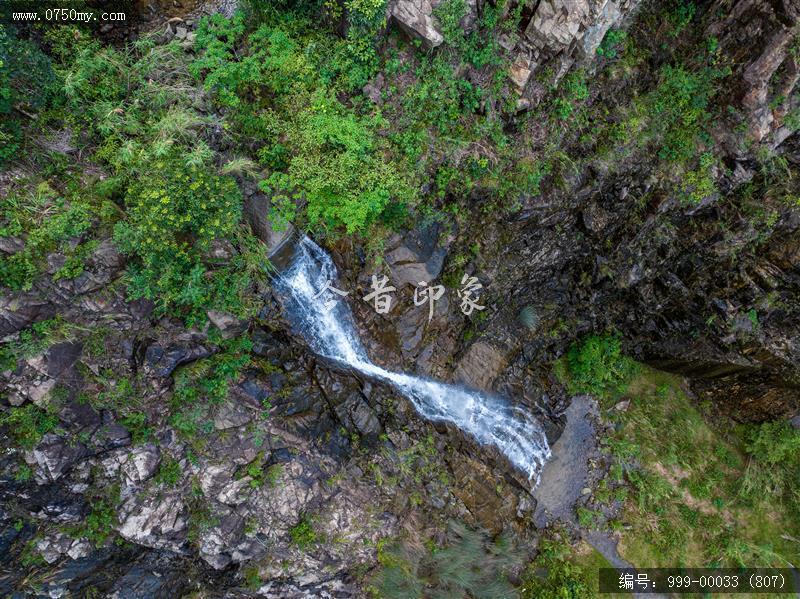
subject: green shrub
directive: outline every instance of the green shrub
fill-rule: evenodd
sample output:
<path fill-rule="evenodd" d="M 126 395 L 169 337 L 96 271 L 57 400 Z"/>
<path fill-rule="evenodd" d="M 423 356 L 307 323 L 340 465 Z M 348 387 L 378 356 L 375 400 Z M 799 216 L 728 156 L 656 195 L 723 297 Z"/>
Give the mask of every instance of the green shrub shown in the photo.
<path fill-rule="evenodd" d="M 252 567 L 245 568 L 242 573 L 245 581 L 245 586 L 252 591 L 257 591 L 262 586 L 264 582 L 261 577 L 257 566 L 250 566 Z"/>
<path fill-rule="evenodd" d="M 684 174 L 680 187 L 684 200 L 693 203 L 697 203 L 706 198 L 717 191 L 716 183 L 713 174 L 713 167 L 717 164 L 717 160 L 711 152 L 705 152 L 699 158 L 697 168 L 689 171 Z"/>
<path fill-rule="evenodd" d="M 182 474 L 182 470 L 179 462 L 173 458 L 169 457 L 165 457 L 162 461 L 156 474 L 153 480 L 158 484 L 162 484 L 171 487 L 176 485 L 181 480 Z"/>
<path fill-rule="evenodd" d="M 361 89 L 377 71 L 379 59 L 375 48 L 382 28 L 385 24 L 385 11 L 387 0 L 345 0 L 345 7 L 349 25 L 345 44 L 338 61 L 341 65 L 338 70 L 342 73 L 345 89 L 352 90 Z"/>
<path fill-rule="evenodd" d="M 794 132 L 800 130 L 800 108 L 794 108 L 788 112 L 784 118 L 784 124 L 790 131 Z"/>
<path fill-rule="evenodd" d="M 651 118 L 651 131 L 660 138 L 661 147 L 659 151 L 659 157 L 672 161 L 686 161 L 695 156 L 699 139 L 704 127 L 711 117 L 708 111 L 709 102 L 715 91 L 715 83 L 723 73 L 709 67 L 694 72 L 682 66 L 667 65 L 662 68 L 660 83 L 647 100 L 647 105 Z"/>
<path fill-rule="evenodd" d="M 746 437 L 746 450 L 754 457 L 761 462 L 773 466 L 787 464 L 800 464 L 800 430 L 794 428 L 786 421 L 775 421 L 765 423 L 752 427 Z"/>
<path fill-rule="evenodd" d="M 577 105 L 588 99 L 589 93 L 585 73 L 581 70 L 577 70 L 568 74 L 562 81 L 560 85 L 560 95 L 554 100 L 553 105 L 554 113 L 557 118 L 561 120 L 566 120 L 572 115 Z"/>
<path fill-rule="evenodd" d="M 139 259 L 129 269 L 129 295 L 133 298 L 146 298 L 155 302 L 159 312 L 179 312 L 183 309 L 201 319 L 204 310 L 216 306 L 214 281 L 209 281 L 202 255 L 210 248 L 212 241 L 232 234 L 241 218 L 241 193 L 232 177 L 217 176 L 196 168 L 189 168 L 173 163 L 169 163 L 145 179 L 131 186 L 126 196 L 126 218 L 114 226 L 114 240 L 122 252 Z"/>
<path fill-rule="evenodd" d="M 123 417 L 119 422 L 129 433 L 131 437 L 131 442 L 135 445 L 143 443 L 149 440 L 152 434 L 152 429 L 148 424 L 146 415 L 142 412 L 131 412 Z"/>
<path fill-rule="evenodd" d="M 440 134 L 449 136 L 463 133 L 465 119 L 478 111 L 484 94 L 483 90 L 465 79 L 457 76 L 452 65 L 445 54 L 437 53 L 430 57 L 421 57 L 416 83 L 405 89 L 402 98 L 403 115 L 402 123 L 407 123 L 409 127 L 417 128 L 421 125 L 434 126 Z"/>
<path fill-rule="evenodd" d="M 0 426 L 7 426 L 8 433 L 17 444 L 24 449 L 31 449 L 37 445 L 46 433 L 53 431 L 57 428 L 59 421 L 57 416 L 31 403 L 18 407 L 11 407 L 7 413 L 0 415 Z"/>
<path fill-rule="evenodd" d="M 189 366 L 181 369 L 176 373 L 173 396 L 170 401 L 170 424 L 182 435 L 191 441 L 202 443 L 201 433 L 214 429 L 210 417 L 210 411 L 213 406 L 217 406 L 227 398 L 230 385 L 236 382 L 244 368 L 250 364 L 252 343 L 248 337 L 244 336 L 222 342 L 220 352 L 210 358 L 200 360 Z"/>
<path fill-rule="evenodd" d="M 91 504 L 91 511 L 86 518 L 84 525 L 72 532 L 76 538 L 85 537 L 98 548 L 105 545 L 106 541 L 114 535 L 118 520 L 116 507 L 119 501 L 119 485 L 113 485 L 96 493 Z"/>
<path fill-rule="evenodd" d="M 129 90 L 129 85 L 136 81 L 131 79 L 135 72 L 128 57 L 112 47 L 102 45 L 95 41 L 80 42 L 73 48 L 74 56 L 69 57 L 72 68 L 67 71 L 63 84 L 71 114 L 90 126 L 95 122 L 104 122 L 103 111 L 110 112 L 119 108 Z"/>
<path fill-rule="evenodd" d="M 92 247 L 80 246 L 70 249 L 68 243 L 86 234 L 92 226 L 92 210 L 88 203 L 80 200 L 68 201 L 60 197 L 55 197 L 55 192 L 44 182 L 33 193 L 27 192 L 13 193 L 0 200 L 0 236 L 25 236 L 25 247 L 14 254 L 0 258 L 0 284 L 15 290 L 28 290 L 44 265 L 47 254 L 57 250 L 65 251 L 74 257 L 73 262 L 65 264 L 65 269 L 58 278 L 64 278 L 78 271 L 77 261 L 83 262 Z"/>
<path fill-rule="evenodd" d="M 434 14 L 437 18 L 440 26 L 439 28 L 446 43 L 455 46 L 461 46 L 464 42 L 464 31 L 461 26 L 460 22 L 467 12 L 466 4 L 464 0 L 447 0 L 437 6 L 434 10 Z"/>
<path fill-rule="evenodd" d="M 22 133 L 21 122 L 14 110 L 18 108 L 30 113 L 44 108 L 53 103 L 58 94 L 57 79 L 50 59 L 31 41 L 18 38 L 16 29 L 12 26 L 0 24 L 0 165 L 15 157 L 22 143 Z"/>
<path fill-rule="evenodd" d="M 71 340 L 75 335 L 75 325 L 64 320 L 59 316 L 52 319 L 44 320 L 34 323 L 29 327 L 19 332 L 17 340 L 8 343 L 6 351 L 17 358 L 26 358 L 34 356 L 44 351 L 55 343 Z"/>
<path fill-rule="evenodd" d="M 344 227 L 347 233 L 363 232 L 369 224 L 375 221 L 392 199 L 401 201 L 410 199 L 410 191 L 392 164 L 383 160 L 377 150 L 378 141 L 374 133 L 375 123 L 357 117 L 344 109 L 337 100 L 318 92 L 314 97 L 311 106 L 299 114 L 293 127 L 286 133 L 289 144 L 294 150 L 293 156 L 289 159 L 287 173 L 275 173 L 262 184 L 262 189 L 273 194 L 275 202 L 293 205 L 303 199 L 307 202 L 306 212 L 310 223 L 333 229 Z"/>
<path fill-rule="evenodd" d="M 18 361 L 16 353 L 8 344 L 0 345 L 0 374 L 9 371 L 13 371 L 16 367 Z"/>
<path fill-rule="evenodd" d="M 602 521 L 602 513 L 581 506 L 576 509 L 579 525 L 583 528 L 588 529 L 596 528 L 598 524 Z"/>
<path fill-rule="evenodd" d="M 617 57 L 619 46 L 627 39 L 627 33 L 623 30 L 611 28 L 607 31 L 601 43 L 597 48 L 596 52 L 599 56 L 612 59 Z"/>
<path fill-rule="evenodd" d="M 567 353 L 567 364 L 569 371 L 569 388 L 571 393 L 587 393 L 602 396 L 623 391 L 632 374 L 638 370 L 635 362 L 621 353 L 621 341 L 618 335 L 592 335 L 580 343 L 573 343 Z"/>
<path fill-rule="evenodd" d="M 247 38 L 247 51 L 239 58 L 232 52 L 234 41 L 245 33 L 239 17 L 229 20 L 218 18 L 207 20 L 198 34 L 198 47 L 204 52 L 192 66 L 193 71 L 215 95 L 220 104 L 232 110 L 234 120 L 243 131 L 261 136 L 265 143 L 258 153 L 262 163 L 273 170 L 260 187 L 272 196 L 272 218 L 279 221 L 296 220 L 299 205 L 305 205 L 305 214 L 310 224 L 333 229 L 344 228 L 348 233 L 361 232 L 378 217 L 391 200 L 404 201 L 412 196 L 398 166 L 387 160 L 376 131 L 382 123 L 374 118 L 359 116 L 344 106 L 320 79 L 303 44 L 281 28 L 263 25 Z M 366 20 L 382 3 L 350 2 L 351 19 L 360 14 Z M 241 101 L 253 97 L 271 97 L 267 110 L 257 112 L 258 101 Z"/>
<path fill-rule="evenodd" d="M 667 20 L 671 27 L 670 36 L 677 38 L 688 25 L 692 22 L 697 10 L 696 4 L 690 0 L 670 0 L 664 4 L 669 8 L 666 12 Z"/>
<path fill-rule="evenodd" d="M 291 539 L 294 544 L 301 549 L 305 550 L 317 542 L 318 536 L 310 520 L 304 516 L 298 523 L 289 530 Z"/>

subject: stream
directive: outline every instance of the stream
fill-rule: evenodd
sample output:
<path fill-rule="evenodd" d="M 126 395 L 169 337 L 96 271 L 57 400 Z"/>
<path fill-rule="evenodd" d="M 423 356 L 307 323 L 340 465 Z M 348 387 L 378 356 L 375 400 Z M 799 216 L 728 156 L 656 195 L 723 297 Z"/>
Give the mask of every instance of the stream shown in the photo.
<path fill-rule="evenodd" d="M 294 253 L 287 267 L 275 279 L 276 290 L 281 294 L 287 317 L 297 332 L 301 334 L 315 353 L 339 365 L 346 370 L 351 370 L 391 385 L 410 401 L 420 416 L 430 421 L 440 421 L 452 423 L 483 445 L 494 445 L 513 466 L 524 473 L 533 486 L 537 485 L 543 465 L 551 454 L 542 425 L 523 408 L 511 405 L 507 400 L 479 391 L 415 376 L 389 371 L 372 363 L 358 337 L 348 305 L 325 286 L 336 281 L 337 272 L 332 260 L 323 250 L 307 237 L 301 237 L 295 245 Z"/>

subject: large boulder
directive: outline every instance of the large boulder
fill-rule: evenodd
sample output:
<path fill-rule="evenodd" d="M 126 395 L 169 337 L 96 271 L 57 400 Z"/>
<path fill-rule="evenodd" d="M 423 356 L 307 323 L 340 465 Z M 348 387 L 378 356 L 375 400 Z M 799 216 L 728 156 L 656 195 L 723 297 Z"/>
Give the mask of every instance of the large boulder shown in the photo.
<path fill-rule="evenodd" d="M 135 448 L 129 453 L 121 467 L 125 479 L 129 486 L 139 485 L 154 475 L 160 462 L 160 451 L 158 447 L 152 444 L 147 444 Z"/>
<path fill-rule="evenodd" d="M 406 233 L 402 238 L 398 236 L 390 240 L 390 249 L 384 257 L 392 273 L 392 284 L 398 287 L 407 284 L 416 287 L 418 283 L 423 281 L 429 284 L 441 273 L 447 250 L 445 246 L 439 244 L 439 226 L 434 225 Z"/>
<path fill-rule="evenodd" d="M 37 447 L 27 453 L 25 458 L 27 463 L 36 466 L 36 475 L 42 482 L 49 481 L 55 481 L 68 472 L 71 467 L 90 454 L 86 447 L 80 442 L 73 442 L 51 433 L 47 433 Z"/>
<path fill-rule="evenodd" d="M 398 0 L 389 9 L 390 14 L 396 24 L 411 37 L 421 40 L 424 46 L 429 49 L 439 46 L 443 41 L 443 37 L 437 29 L 433 14 L 433 3 L 429 0 Z"/>
<path fill-rule="evenodd" d="M 142 498 L 134 496 L 120 507 L 119 518 L 121 523 L 118 530 L 121 536 L 132 542 L 149 547 L 167 549 L 174 551 L 181 551 L 186 541 L 188 526 L 184 504 L 179 493 L 176 492 Z"/>
<path fill-rule="evenodd" d="M 173 341 L 156 342 L 147 347 L 144 356 L 144 362 L 145 372 L 154 377 L 159 378 L 168 378 L 178 366 L 211 356 L 212 352 L 197 336 L 190 333 L 178 335 Z"/>

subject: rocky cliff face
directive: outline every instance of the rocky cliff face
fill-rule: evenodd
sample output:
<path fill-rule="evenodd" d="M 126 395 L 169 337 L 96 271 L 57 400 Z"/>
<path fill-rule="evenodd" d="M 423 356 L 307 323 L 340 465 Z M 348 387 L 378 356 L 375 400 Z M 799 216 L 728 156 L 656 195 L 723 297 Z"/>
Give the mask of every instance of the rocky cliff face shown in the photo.
<path fill-rule="evenodd" d="M 291 333 L 267 289 L 259 318 L 243 323 L 222 312 L 207 315 L 225 339 L 247 330 L 253 339 L 252 361 L 213 412 L 196 448 L 159 416 L 175 390 L 179 369 L 224 351 L 218 338 L 169 318 L 154 319 L 150 302 L 126 302 L 119 288 L 125 262 L 109 240 L 98 245 L 79 278 L 55 283 L 45 276 L 29 291 L 0 297 L 0 338 L 16 338 L 27 326 L 58 315 L 79 327 L 45 348 L 34 348 L 1 376 L 0 389 L 8 406 L 43 405 L 54 398 L 59 424 L 30 449 L 7 449 L 0 460 L 0 554 L 5 555 L 0 590 L 7 593 L 32 576 L 43 597 L 96 592 L 118 597 L 171 597 L 202 588 L 213 596 L 252 597 L 241 575 L 250 560 L 271 558 L 257 573 L 259 597 L 363 597 L 358 574 L 374 565 L 377 541 L 407 526 L 454 517 L 497 531 L 509 527 L 531 537 L 535 504 L 523 483 L 500 458 L 451 429 L 422 423 L 390 389 L 336 370 L 315 358 Z M 769 197 L 769 176 L 756 158 L 766 149 L 782 157 L 786 169 L 797 171 L 800 145 L 786 118 L 798 105 L 798 4 L 790 1 L 721 0 L 705 8 L 705 31 L 730 63 L 736 120 L 719 122 L 713 141 L 724 153 L 715 175 L 719 191 L 690 206 L 666 191 L 646 152 L 633 152 L 623 161 L 593 158 L 540 195 L 526 198 L 521 212 L 500 219 L 476 213 L 458 226 L 432 224 L 391 237 L 382 256 L 398 290 L 396 309 L 382 317 L 361 301 L 352 303 L 363 340 L 375 362 L 512 396 L 541 416 L 553 441 L 559 434 L 569 397 L 551 374 L 551 365 L 579 335 L 612 327 L 623 333 L 627 350 L 640 360 L 688 376 L 696 392 L 733 417 L 748 422 L 796 415 L 800 404 L 800 212 Z M 511 57 L 512 96 L 519 111 L 534 110 L 554 83 L 579 64 L 591 69 L 597 49 L 609 28 L 627 26 L 636 16 L 638 1 L 543 0 L 522 6 L 519 32 L 498 41 Z M 479 321 L 464 318 L 451 288 L 430 321 L 412 302 L 413 286 L 453 272 L 457 264 L 480 276 L 488 309 Z M 432 1 L 396 0 L 386 7 L 391 22 L 432 49 L 443 41 Z M 374 272 L 363 247 L 348 239 L 328 244 L 342 275 L 359 298 L 367 293 Z M 123 396 L 132 389 L 155 428 L 137 440 L 107 405 L 99 408 L 86 398 Z M 613 106 L 624 89 L 616 83 L 600 84 L 593 101 Z M 769 219 L 749 212 L 747 194 L 763 199 Z M 470 1 L 462 26 L 470 28 L 484 4 Z M 87 339 L 80 328 L 105 330 L 102 339 Z M 745 128 L 757 143 L 744 147 L 740 139 Z M 650 64 L 641 64 L 637 76 L 652 77 Z M 102 535 L 115 532 L 121 541 L 110 545 Z M 220 261 L 231 259 L 226 247 L 218 247 Z M 51 275 L 64 258 L 52 255 Z M 257 214 L 257 192 L 247 195 Z"/>
<path fill-rule="evenodd" d="M 725 412 L 744 420 L 757 421 L 796 414 L 798 403 L 797 255 L 799 238 L 797 210 L 785 205 L 766 205 L 775 213 L 767 228 L 742 213 L 741 189 L 748 184 L 764 189 L 763 173 L 757 171 L 757 154 L 768 149 L 784 157 L 789 170 L 797 169 L 797 143 L 783 119 L 797 102 L 797 4 L 757 2 L 717 3 L 707 7 L 706 36 L 717 40 L 719 52 L 733 67 L 730 79 L 738 120 L 718 123 L 714 136 L 726 155 L 718 172 L 721 192 L 689 207 L 663 188 L 646 155 L 632 154 L 621 164 L 595 160 L 571 177 L 565 189 L 550 189 L 544 198 L 534 198 L 515 223 L 472 222 L 465 228 L 471 237 L 478 230 L 480 247 L 497 253 L 480 265 L 480 275 L 498 302 L 487 325 L 481 327 L 482 339 L 465 345 L 457 339 L 466 324 L 445 304 L 427 334 L 421 334 L 412 309 L 379 325 L 397 330 L 392 336 L 372 330 L 371 338 L 398 340 L 389 346 L 394 360 L 400 357 L 430 373 L 483 386 L 519 377 L 508 365 L 539 367 L 563 351 L 564 340 L 541 340 L 541 333 L 558 320 L 574 325 L 573 335 L 614 326 L 625 333 L 631 353 L 655 366 L 690 376 L 697 390 L 715 400 Z M 624 22 L 637 3 L 541 1 L 523 11 L 523 32 L 512 47 L 517 54 L 509 75 L 520 92 L 520 106 L 529 109 L 541 100 L 545 87 L 531 75 L 549 68 L 557 79 L 576 64 L 589 62 L 608 28 Z M 454 246 L 455 232 L 426 230 L 394 241 L 385 257 L 395 279 L 403 284 L 436 277 L 443 269 L 442 250 Z M 521 334 L 517 315 L 528 306 L 537 316 L 536 335 Z M 401 20 L 406 12 L 427 16 L 430 6 L 401 2 Z M 620 89 L 607 89 L 595 101 L 613 104 Z M 748 132 L 760 145 L 745 147 L 741 141 Z M 430 45 L 435 45 L 433 35 L 415 30 Z M 368 272 L 361 272 L 358 281 L 366 286 Z M 427 236 L 428 250 L 417 239 Z"/>

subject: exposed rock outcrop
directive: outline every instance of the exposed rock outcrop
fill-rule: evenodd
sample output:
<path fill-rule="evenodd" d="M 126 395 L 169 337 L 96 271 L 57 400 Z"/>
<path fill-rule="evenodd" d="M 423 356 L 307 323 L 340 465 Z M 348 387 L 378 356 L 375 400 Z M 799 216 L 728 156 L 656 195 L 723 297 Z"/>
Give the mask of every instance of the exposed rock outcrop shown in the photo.
<path fill-rule="evenodd" d="M 433 14 L 434 3 L 430 0 L 397 0 L 388 6 L 388 12 L 399 27 L 412 37 L 421 40 L 428 49 L 435 48 L 443 42 L 443 38 L 437 27 Z"/>

